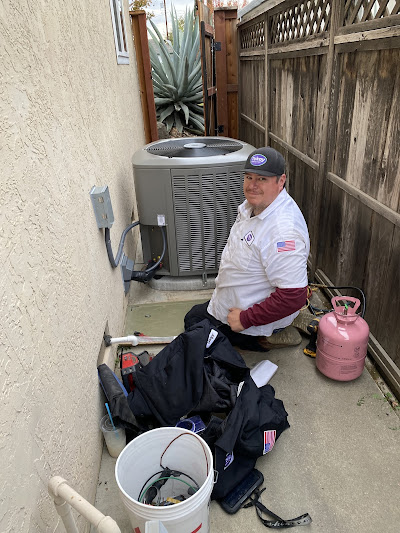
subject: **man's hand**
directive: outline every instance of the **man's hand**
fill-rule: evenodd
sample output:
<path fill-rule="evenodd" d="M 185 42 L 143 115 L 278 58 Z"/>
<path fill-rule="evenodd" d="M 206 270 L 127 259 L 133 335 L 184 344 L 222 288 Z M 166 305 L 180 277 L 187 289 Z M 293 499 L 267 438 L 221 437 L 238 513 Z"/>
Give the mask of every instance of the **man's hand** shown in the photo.
<path fill-rule="evenodd" d="M 240 321 L 240 313 L 243 309 L 235 308 L 230 308 L 229 311 L 227 318 L 228 323 L 233 332 L 238 332 L 244 330 L 244 328 Z"/>

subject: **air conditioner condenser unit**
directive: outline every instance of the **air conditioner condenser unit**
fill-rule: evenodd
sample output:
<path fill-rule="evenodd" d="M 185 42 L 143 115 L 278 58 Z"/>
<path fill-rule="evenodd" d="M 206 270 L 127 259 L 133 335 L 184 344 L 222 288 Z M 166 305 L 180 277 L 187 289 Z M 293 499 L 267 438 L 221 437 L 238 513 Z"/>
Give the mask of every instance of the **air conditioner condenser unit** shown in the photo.
<path fill-rule="evenodd" d="M 133 155 L 136 195 L 140 221 L 143 256 L 145 261 L 159 256 L 163 247 L 162 235 L 158 226 L 166 222 L 167 250 L 163 260 L 163 268 L 156 274 L 175 276 L 191 276 L 217 273 L 221 255 L 226 242 L 230 229 L 236 218 L 238 205 L 243 201 L 243 168 L 248 155 L 256 148 L 239 140 L 220 137 L 190 137 L 186 138 L 160 140 L 147 145 Z"/>

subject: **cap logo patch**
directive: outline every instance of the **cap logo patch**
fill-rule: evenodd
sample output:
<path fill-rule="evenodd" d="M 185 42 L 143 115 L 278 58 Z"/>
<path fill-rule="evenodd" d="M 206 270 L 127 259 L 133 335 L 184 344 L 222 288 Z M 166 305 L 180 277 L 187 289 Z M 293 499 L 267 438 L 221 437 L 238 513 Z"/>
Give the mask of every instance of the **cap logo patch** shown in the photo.
<path fill-rule="evenodd" d="M 267 162 L 267 158 L 261 154 L 255 154 L 251 157 L 250 162 L 250 164 L 254 166 L 260 166 Z"/>

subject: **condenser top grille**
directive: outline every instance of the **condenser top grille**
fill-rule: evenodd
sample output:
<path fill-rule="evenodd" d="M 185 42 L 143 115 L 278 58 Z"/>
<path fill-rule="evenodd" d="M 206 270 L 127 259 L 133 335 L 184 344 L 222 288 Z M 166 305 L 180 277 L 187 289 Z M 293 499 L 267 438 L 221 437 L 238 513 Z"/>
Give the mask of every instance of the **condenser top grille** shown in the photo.
<path fill-rule="evenodd" d="M 146 152 L 156 155 L 169 158 L 179 157 L 180 158 L 185 158 L 208 157 L 228 154 L 239 150 L 243 148 L 243 143 L 238 142 L 231 140 L 210 138 L 200 137 L 202 138 L 178 139 L 174 139 L 163 142 L 156 143 L 151 145 L 146 148 Z"/>

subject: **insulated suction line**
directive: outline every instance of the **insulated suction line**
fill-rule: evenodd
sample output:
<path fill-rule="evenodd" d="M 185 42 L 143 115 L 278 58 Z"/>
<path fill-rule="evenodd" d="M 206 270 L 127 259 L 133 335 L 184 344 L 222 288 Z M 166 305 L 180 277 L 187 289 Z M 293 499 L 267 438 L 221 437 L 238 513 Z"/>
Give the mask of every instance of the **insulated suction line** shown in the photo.
<path fill-rule="evenodd" d="M 349 289 L 359 291 L 360 294 L 362 299 L 362 309 L 360 313 L 361 318 L 365 318 L 364 317 L 366 310 L 366 299 L 365 294 L 361 288 L 353 286 L 330 286 L 323 284 L 310 283 L 309 286 L 314 287 L 332 289 L 340 290 L 343 289 Z M 312 309 L 316 309 L 311 306 L 311 303 L 310 305 L 310 309 L 313 313 Z M 346 303 L 345 302 L 345 304 L 344 304 L 347 311 L 348 307 Z M 328 311 L 317 309 L 319 311 L 326 312 Z"/>

